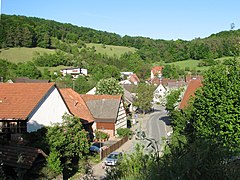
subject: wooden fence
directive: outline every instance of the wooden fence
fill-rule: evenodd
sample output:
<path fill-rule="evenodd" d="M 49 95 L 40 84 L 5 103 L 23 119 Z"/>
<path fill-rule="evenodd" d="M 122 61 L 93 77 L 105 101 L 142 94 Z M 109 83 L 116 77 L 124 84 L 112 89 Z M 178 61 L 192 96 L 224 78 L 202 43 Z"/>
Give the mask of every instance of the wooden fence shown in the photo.
<path fill-rule="evenodd" d="M 126 142 L 128 141 L 128 136 L 125 136 L 125 137 L 118 141 L 117 142 L 106 149 L 105 149 L 100 152 L 101 153 L 101 157 L 100 155 L 101 159 L 102 159 L 106 157 L 112 152 L 119 148 L 121 146 Z"/>

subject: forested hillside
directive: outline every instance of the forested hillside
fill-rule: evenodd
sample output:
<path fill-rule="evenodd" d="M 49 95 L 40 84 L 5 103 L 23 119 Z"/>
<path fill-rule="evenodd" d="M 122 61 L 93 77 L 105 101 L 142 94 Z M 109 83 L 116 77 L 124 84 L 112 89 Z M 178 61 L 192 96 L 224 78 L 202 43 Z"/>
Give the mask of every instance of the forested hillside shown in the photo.
<path fill-rule="evenodd" d="M 200 38 L 189 41 L 179 40 L 158 40 L 142 37 L 134 37 L 126 36 L 122 37 L 118 34 L 95 30 L 90 28 L 76 26 L 66 23 L 61 23 L 51 20 L 47 20 L 34 17 L 30 17 L 10 15 L 2 15 L 1 21 L 0 38 L 0 48 L 11 47 L 34 47 L 53 48 L 62 49 L 66 51 L 75 51 L 73 50 L 69 50 L 69 47 L 65 44 L 74 43 L 81 47 L 86 43 L 99 43 L 107 45 L 113 45 L 133 47 L 138 49 L 137 53 L 142 60 L 146 62 L 151 63 L 162 61 L 167 63 L 189 59 L 193 59 L 197 60 L 202 59 L 212 59 L 227 56 L 231 56 L 239 54 L 240 49 L 236 47 L 238 46 L 240 41 L 240 30 L 234 30 L 221 32 L 217 34 L 214 34 L 207 38 L 201 39 Z"/>

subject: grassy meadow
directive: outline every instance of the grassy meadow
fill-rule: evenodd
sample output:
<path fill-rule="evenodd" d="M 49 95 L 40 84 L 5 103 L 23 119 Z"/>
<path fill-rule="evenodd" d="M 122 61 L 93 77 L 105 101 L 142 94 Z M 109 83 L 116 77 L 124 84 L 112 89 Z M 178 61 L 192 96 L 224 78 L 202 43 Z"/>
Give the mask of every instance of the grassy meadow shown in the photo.
<path fill-rule="evenodd" d="M 118 58 L 119 57 L 123 54 L 129 52 L 135 52 L 136 50 L 136 48 L 123 46 L 119 46 L 107 45 L 91 43 L 86 44 L 87 46 L 88 47 L 92 47 L 94 46 L 96 50 L 97 53 L 105 54 L 109 56 L 114 56 L 115 54 Z"/>
<path fill-rule="evenodd" d="M 0 49 L 0 59 L 5 59 L 11 62 L 15 63 L 31 61 L 33 58 L 33 57 L 37 55 L 37 53 L 41 53 L 39 54 L 46 53 L 53 53 L 56 51 L 54 50 L 46 49 L 38 47 L 34 48 L 30 48 L 20 47 L 22 48 L 18 47 L 20 48 L 12 48 L 4 49 Z"/>

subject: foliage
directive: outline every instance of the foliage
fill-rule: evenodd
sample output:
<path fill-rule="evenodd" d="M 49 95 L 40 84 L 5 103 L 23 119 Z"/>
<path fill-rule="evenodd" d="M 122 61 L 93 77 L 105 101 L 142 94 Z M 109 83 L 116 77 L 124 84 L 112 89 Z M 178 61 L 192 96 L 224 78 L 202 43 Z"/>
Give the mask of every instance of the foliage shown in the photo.
<path fill-rule="evenodd" d="M 60 174 L 63 170 L 63 166 L 60 160 L 60 156 L 61 157 L 59 153 L 55 151 L 51 151 L 48 157 L 47 158 L 48 167 L 52 170 L 57 174 Z"/>
<path fill-rule="evenodd" d="M 184 89 L 176 89 L 178 90 L 173 90 L 170 92 L 171 93 L 167 95 L 166 99 L 167 101 L 166 106 L 166 110 L 170 112 L 171 114 L 171 110 L 172 111 L 177 107 L 180 100 L 180 95 L 183 90 Z"/>
<path fill-rule="evenodd" d="M 5 60 L 0 59 L 0 77 L 4 78 L 2 79 L 0 79 L 1 82 L 1 80 L 5 81 L 9 79 L 14 77 L 15 73 L 15 69 L 17 68 L 17 65 L 9 62 Z"/>
<path fill-rule="evenodd" d="M 153 99 L 153 93 L 156 87 L 155 86 L 143 83 L 140 83 L 137 88 L 137 99 L 135 103 L 134 101 L 134 105 L 142 110 L 143 110 L 144 114 L 147 110 L 148 112 L 152 107 L 152 103 L 151 103 Z"/>
<path fill-rule="evenodd" d="M 112 78 L 119 79 L 120 77 L 120 73 L 119 69 L 115 66 L 111 65 L 103 65 L 99 64 L 101 65 L 97 65 L 92 68 L 91 72 L 93 75 L 93 79 L 96 81 L 98 81 L 102 79 Z"/>
<path fill-rule="evenodd" d="M 180 77 L 178 76 L 183 76 L 184 74 L 184 70 L 181 70 L 177 65 L 176 67 L 173 63 L 173 65 L 165 65 L 163 69 L 163 76 L 166 78 L 174 79 L 178 79 Z"/>
<path fill-rule="evenodd" d="M 106 133 L 102 131 L 95 131 L 95 138 L 98 140 L 102 140 L 110 138 L 108 137 L 110 136 Z"/>
<path fill-rule="evenodd" d="M 166 63 L 192 59 L 198 60 L 200 59 L 217 58 L 225 56 L 230 56 L 239 55 L 239 49 L 235 48 L 239 41 L 240 30 L 223 31 L 217 34 L 214 34 L 207 38 L 202 39 L 198 38 L 190 41 L 185 41 L 179 39 L 175 41 L 171 40 L 156 40 L 144 37 L 134 37 L 126 36 L 122 37 L 118 34 L 95 30 L 88 28 L 75 26 L 70 24 L 66 24 L 48 20 L 32 17 L 9 15 L 5 15 L 3 14 L 1 18 L 1 27 L 5 27 L 0 29 L 0 47 L 4 48 L 7 47 L 33 47 L 56 48 L 68 53 L 75 55 L 79 52 L 79 48 L 86 48 L 85 43 L 93 43 L 104 44 L 107 50 L 107 45 L 114 45 L 138 48 L 137 53 L 133 53 L 135 57 L 133 59 L 129 58 L 130 62 L 136 62 L 134 65 L 144 62 L 144 64 L 162 61 Z M 124 63 L 119 62 L 117 66 L 121 69 Z M 132 69 L 136 67 L 131 64 L 129 63 Z M 96 58 L 92 58 L 93 61 Z"/>
<path fill-rule="evenodd" d="M 131 153 L 133 154 L 127 155 L 125 154 L 123 158 L 118 166 L 109 170 L 107 170 L 107 179 L 146 179 L 150 173 L 151 171 L 150 167 L 154 164 L 155 159 L 153 158 L 155 157 L 150 154 L 148 154 L 144 153 L 144 150 L 142 145 L 141 147 L 138 143 L 135 148 L 135 152 Z"/>
<path fill-rule="evenodd" d="M 193 128 L 193 133 L 196 138 L 201 138 L 208 139 L 221 144 L 227 147 L 231 150 L 239 149 L 240 139 L 239 135 L 240 123 L 239 119 L 240 113 L 239 109 L 240 107 L 239 94 L 240 96 L 240 83 L 239 85 L 240 77 L 240 68 L 239 64 L 235 60 L 229 66 L 219 65 L 210 69 L 206 74 L 204 80 L 202 91 L 198 92 L 198 93 L 193 104 L 193 109 L 191 121 Z"/>
<path fill-rule="evenodd" d="M 119 137 L 123 137 L 128 136 L 128 137 L 132 135 L 132 133 L 131 129 L 127 128 L 121 128 L 117 129 L 117 135 L 118 133 Z"/>
<path fill-rule="evenodd" d="M 28 62 L 24 63 L 19 63 L 17 64 L 17 68 L 15 72 L 16 74 L 16 76 L 21 77 L 27 77 L 35 79 L 39 79 L 37 78 L 41 77 L 41 73 L 37 68 L 32 62 Z"/>
<path fill-rule="evenodd" d="M 83 158 L 89 151 L 89 142 L 87 138 L 87 132 L 84 130 L 79 118 L 72 116 L 68 115 L 64 115 L 63 118 L 63 123 L 61 124 L 56 124 L 48 129 L 47 136 L 48 141 L 50 148 L 50 153 L 53 153 L 51 158 L 53 158 L 48 162 L 53 162 L 52 160 L 55 159 L 57 160 L 59 158 L 61 162 L 60 167 L 55 167 L 59 164 L 58 163 L 52 164 L 54 165 L 49 165 L 49 166 L 59 170 L 59 168 L 60 170 L 62 165 L 67 166 L 69 162 L 70 164 L 76 158 Z"/>
<path fill-rule="evenodd" d="M 96 94 L 102 94 L 119 95 L 123 95 L 123 89 L 121 85 L 119 85 L 118 81 L 116 79 L 112 78 L 107 78 L 109 79 L 103 79 L 98 82 L 96 88 Z"/>

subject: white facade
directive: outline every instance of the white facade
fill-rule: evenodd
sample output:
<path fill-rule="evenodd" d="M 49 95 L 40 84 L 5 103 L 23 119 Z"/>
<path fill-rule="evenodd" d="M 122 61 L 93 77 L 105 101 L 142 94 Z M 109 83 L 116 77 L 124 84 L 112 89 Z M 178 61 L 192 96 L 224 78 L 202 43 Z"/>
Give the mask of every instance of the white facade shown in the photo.
<path fill-rule="evenodd" d="M 153 102 L 161 102 L 162 98 L 164 98 L 167 92 L 166 88 L 164 88 L 164 87 L 161 83 L 156 89 L 154 92 Z"/>
<path fill-rule="evenodd" d="M 68 69 L 63 69 L 59 71 L 61 72 L 63 76 L 66 76 L 68 74 L 72 76 L 74 78 L 78 78 L 79 75 L 83 75 L 87 76 L 87 69 L 79 68 L 66 68 Z"/>
<path fill-rule="evenodd" d="M 127 119 L 125 109 L 123 105 L 123 102 L 121 101 L 118 113 L 117 119 L 115 123 L 115 133 L 117 133 L 117 129 L 122 128 L 127 128 Z"/>
<path fill-rule="evenodd" d="M 40 128 L 44 126 L 50 126 L 54 123 L 61 123 L 62 121 L 62 116 L 66 113 L 70 114 L 67 107 L 60 94 L 58 90 L 54 85 L 47 95 L 44 96 L 44 97 L 35 109 L 31 113 L 29 117 L 29 119 L 27 123 L 27 131 L 30 132 L 35 131 Z"/>

